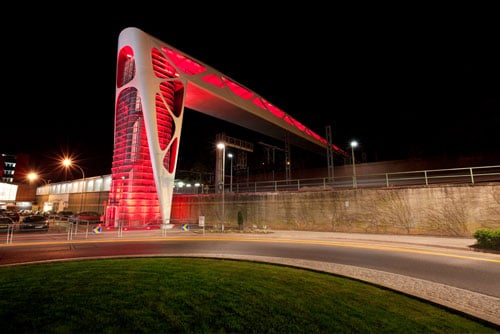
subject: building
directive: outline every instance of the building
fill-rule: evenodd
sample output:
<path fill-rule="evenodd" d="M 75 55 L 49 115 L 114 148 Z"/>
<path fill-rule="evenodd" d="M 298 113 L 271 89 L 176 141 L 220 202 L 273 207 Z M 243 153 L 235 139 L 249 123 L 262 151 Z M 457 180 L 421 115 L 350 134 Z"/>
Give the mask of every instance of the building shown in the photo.
<path fill-rule="evenodd" d="M 0 173 L 1 177 L 0 182 L 0 209 L 30 209 L 34 201 L 36 201 L 35 195 L 36 189 L 36 185 L 33 185 L 27 182 L 26 178 L 29 168 L 29 155 L 21 153 L 22 154 L 10 154 L 2 153 L 0 156 Z"/>
<path fill-rule="evenodd" d="M 26 181 L 26 176 L 28 171 L 29 165 L 29 155 L 25 154 L 10 154 L 2 153 L 0 156 L 0 172 L 1 178 L 0 182 L 9 183 L 13 184 L 16 183 L 21 183 Z"/>

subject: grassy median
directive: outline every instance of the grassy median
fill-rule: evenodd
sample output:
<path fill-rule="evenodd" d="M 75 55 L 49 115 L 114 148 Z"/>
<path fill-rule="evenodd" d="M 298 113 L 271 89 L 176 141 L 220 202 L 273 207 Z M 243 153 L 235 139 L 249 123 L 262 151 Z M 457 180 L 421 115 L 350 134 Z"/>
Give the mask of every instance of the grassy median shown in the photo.
<path fill-rule="evenodd" d="M 242 261 L 192 258 L 134 258 L 119 259 L 87 260 L 6 267 L 0 268 L 0 327 L 3 333 L 235 333 L 475 333 L 499 333 L 495 329 L 484 323 L 417 299 L 382 288 L 329 274 L 283 266 Z"/>

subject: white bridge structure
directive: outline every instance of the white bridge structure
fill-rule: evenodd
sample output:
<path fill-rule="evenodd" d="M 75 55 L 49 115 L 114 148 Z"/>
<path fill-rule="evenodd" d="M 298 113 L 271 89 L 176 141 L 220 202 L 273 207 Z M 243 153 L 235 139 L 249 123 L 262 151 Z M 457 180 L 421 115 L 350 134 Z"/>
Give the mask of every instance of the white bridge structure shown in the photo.
<path fill-rule="evenodd" d="M 114 149 L 109 199 L 105 212 L 105 223 L 109 226 L 132 224 L 154 220 L 161 221 L 166 229 L 170 223 L 171 206 L 179 144 L 185 107 L 283 141 L 288 145 L 294 145 L 308 150 L 331 154 L 347 155 L 344 151 L 316 133 L 260 95 L 213 68 L 137 28 L 131 27 L 123 30 L 119 37 L 117 60 Z"/>

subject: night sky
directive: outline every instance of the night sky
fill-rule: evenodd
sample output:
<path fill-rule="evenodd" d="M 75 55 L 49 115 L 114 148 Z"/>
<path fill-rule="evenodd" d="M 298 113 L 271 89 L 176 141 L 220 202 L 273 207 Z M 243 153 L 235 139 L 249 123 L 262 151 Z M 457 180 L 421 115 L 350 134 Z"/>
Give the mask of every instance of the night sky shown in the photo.
<path fill-rule="evenodd" d="M 325 126 L 332 126 L 333 143 L 345 150 L 349 150 L 349 142 L 356 138 L 367 162 L 438 156 L 457 156 L 500 152 L 500 83 L 499 20 L 494 17 L 494 8 L 403 8 L 319 6 L 275 8 L 231 4 L 221 8 L 186 4 L 173 9 L 169 6 L 115 11 L 112 15 L 102 9 L 85 7 L 69 10 L 44 6 L 31 9 L 45 13 L 36 18 L 14 13 L 15 27 L 3 21 L 4 100 L 0 133 L 0 153 L 30 153 L 33 168 L 45 173 L 53 173 L 58 157 L 64 154 L 72 155 L 89 176 L 110 174 L 113 146 L 116 53 L 119 33 L 126 27 L 136 27 L 216 69 L 259 94 L 320 135 L 325 136 Z M 186 109 L 178 169 L 189 169 L 195 164 L 204 163 L 212 167 L 215 134 L 221 132 L 248 141 L 266 140 L 230 124 Z"/>

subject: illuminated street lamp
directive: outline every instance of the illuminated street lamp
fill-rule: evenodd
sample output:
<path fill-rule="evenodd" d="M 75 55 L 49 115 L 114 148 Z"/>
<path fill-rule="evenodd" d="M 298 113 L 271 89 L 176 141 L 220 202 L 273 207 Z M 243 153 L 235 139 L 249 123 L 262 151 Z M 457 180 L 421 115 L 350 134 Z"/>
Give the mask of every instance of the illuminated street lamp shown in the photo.
<path fill-rule="evenodd" d="M 82 174 L 82 179 L 83 183 L 81 193 L 80 206 L 80 210 L 78 211 L 82 212 L 83 210 L 84 201 L 85 181 L 85 174 L 82 168 L 78 165 L 72 162 L 72 160 L 68 158 L 65 158 L 62 162 L 63 166 L 66 168 L 71 168 L 69 167 L 73 166 L 77 167 L 81 172 Z"/>
<path fill-rule="evenodd" d="M 357 186 L 356 176 L 355 161 L 354 148 L 358 146 L 358 142 L 354 140 L 350 143 L 352 153 L 352 157 L 353 175 L 353 187 L 356 188 Z"/>
<path fill-rule="evenodd" d="M 37 173 L 32 171 L 33 172 L 31 172 L 27 174 L 27 178 L 30 183 L 33 183 L 37 181 L 37 180 L 41 180 L 44 184 L 44 189 L 39 193 L 39 191 L 37 188 L 36 192 L 37 196 L 39 194 L 48 194 L 50 193 L 48 186 L 50 182 L 50 180 L 47 180 L 43 178 Z M 45 212 L 45 207 L 44 210 Z"/>
<path fill-rule="evenodd" d="M 218 168 L 218 170 L 220 174 L 218 178 L 219 182 L 218 186 L 220 191 L 223 193 L 224 193 L 225 178 L 225 144 L 222 142 L 221 142 L 216 145 L 217 149 L 222 150 L 222 160 L 222 167 L 220 168 Z M 219 162 L 219 158 L 217 162 L 218 164 Z"/>
<path fill-rule="evenodd" d="M 41 182 L 44 182 L 44 185 L 48 185 L 50 182 L 50 180 L 47 180 L 39 176 L 39 174 L 35 172 L 31 172 L 27 174 L 27 178 L 29 181 L 30 182 L 34 182 L 39 179 L 43 181 Z"/>
<path fill-rule="evenodd" d="M 47 180 L 42 177 L 36 172 L 33 172 L 33 171 L 27 174 L 27 178 L 30 183 L 33 183 L 37 181 L 37 180 L 41 180 L 43 182 L 45 189 L 41 191 L 44 192 L 47 194 L 49 193 L 49 190 L 48 186 L 51 180 Z M 38 190 L 37 191 L 38 193 Z"/>
<path fill-rule="evenodd" d="M 225 213 L 225 194 L 224 190 L 225 180 L 225 143 L 221 142 L 217 144 L 217 149 L 222 150 L 222 171 L 220 180 L 219 187 L 221 187 L 222 197 L 222 224 L 221 229 L 223 233 L 224 230 L 224 223 L 225 217 L 224 219 Z"/>
<path fill-rule="evenodd" d="M 227 156 L 230 158 L 230 192 L 234 191 L 233 190 L 232 188 L 233 180 L 233 154 L 229 152 Z"/>

